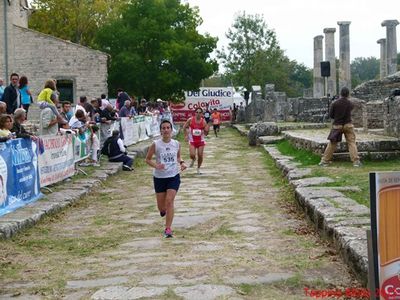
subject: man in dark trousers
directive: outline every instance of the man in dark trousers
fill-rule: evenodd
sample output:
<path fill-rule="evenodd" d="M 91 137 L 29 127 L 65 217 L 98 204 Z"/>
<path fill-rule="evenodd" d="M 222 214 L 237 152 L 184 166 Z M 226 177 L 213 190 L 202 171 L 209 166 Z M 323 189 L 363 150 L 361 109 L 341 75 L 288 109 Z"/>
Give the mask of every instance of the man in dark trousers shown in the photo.
<path fill-rule="evenodd" d="M 333 121 L 332 128 L 339 130 L 343 133 L 347 142 L 351 160 L 354 167 L 360 167 L 361 163 L 359 157 L 356 144 L 356 138 L 354 130 L 354 126 L 351 119 L 351 112 L 354 107 L 353 103 L 348 99 L 350 93 L 348 87 L 343 87 L 340 93 L 341 97 L 337 100 L 332 103 L 329 112 L 330 117 Z M 326 148 L 320 163 L 318 164 L 321 166 L 328 166 L 331 161 L 334 152 L 336 148 L 338 142 L 331 140 L 328 144 Z"/>
<path fill-rule="evenodd" d="M 111 137 L 107 138 L 100 153 L 108 156 L 110 162 L 123 162 L 123 171 L 133 171 L 132 165 L 133 163 L 133 159 L 127 155 L 127 152 L 122 140 L 119 136 L 119 130 L 114 130 Z"/>
<path fill-rule="evenodd" d="M 19 76 L 18 74 L 14 73 L 12 73 L 10 77 L 10 85 L 5 88 L 2 101 L 6 103 L 7 105 L 7 113 L 9 114 L 13 114 L 16 109 L 20 106 L 20 96 L 18 88 Z"/>

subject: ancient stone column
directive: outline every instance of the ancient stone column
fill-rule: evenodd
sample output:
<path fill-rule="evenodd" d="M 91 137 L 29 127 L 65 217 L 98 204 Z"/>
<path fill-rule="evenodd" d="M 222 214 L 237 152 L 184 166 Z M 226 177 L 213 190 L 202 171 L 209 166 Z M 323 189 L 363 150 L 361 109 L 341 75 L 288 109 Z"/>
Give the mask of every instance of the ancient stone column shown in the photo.
<path fill-rule="evenodd" d="M 381 23 L 382 26 L 386 26 L 386 40 L 387 62 L 387 75 L 389 75 L 393 74 L 397 72 L 397 49 L 396 30 L 396 26 L 400 23 L 396 20 L 386 20 Z"/>
<path fill-rule="evenodd" d="M 336 74 L 336 68 L 335 47 L 334 34 L 337 30 L 334 28 L 326 28 L 324 29 L 325 37 L 325 61 L 329 61 L 330 63 L 330 77 L 327 78 L 327 92 L 331 97 L 335 95 L 337 95 Z"/>
<path fill-rule="evenodd" d="M 351 22 L 347 21 L 340 21 L 336 23 L 339 25 L 339 92 L 344 87 L 348 87 L 351 91 L 351 82 L 350 59 L 350 41 L 349 26 Z"/>
<path fill-rule="evenodd" d="M 387 57 L 386 43 L 386 39 L 382 38 L 377 41 L 378 44 L 380 44 L 380 78 L 381 80 L 385 77 L 387 76 Z"/>
<path fill-rule="evenodd" d="M 323 47 L 322 42 L 323 38 L 322 34 L 314 37 L 314 71 L 313 76 L 314 74 L 313 87 L 313 96 L 314 98 L 318 98 L 323 97 L 324 93 L 324 80 L 321 76 L 321 71 L 320 62 L 323 61 Z"/>

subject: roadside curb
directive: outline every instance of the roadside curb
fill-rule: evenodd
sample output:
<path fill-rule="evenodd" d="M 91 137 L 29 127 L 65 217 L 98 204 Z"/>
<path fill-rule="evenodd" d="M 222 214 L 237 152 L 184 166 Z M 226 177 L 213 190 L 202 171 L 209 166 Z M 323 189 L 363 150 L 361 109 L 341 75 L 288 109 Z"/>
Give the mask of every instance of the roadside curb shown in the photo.
<path fill-rule="evenodd" d="M 332 178 L 322 177 L 304 177 L 310 175 L 312 171 L 310 168 L 300 168 L 298 163 L 294 162 L 291 157 L 282 155 L 276 147 L 264 145 L 263 147 L 268 154 L 274 159 L 276 165 L 287 179 L 294 190 L 294 195 L 298 205 L 306 214 L 309 219 L 313 222 L 323 237 L 332 241 L 346 264 L 352 269 L 363 285 L 367 286 L 368 274 L 368 259 L 366 229 L 370 229 L 370 213 L 368 208 L 345 196 L 341 191 L 350 190 L 350 191 L 357 190 L 359 187 L 329 187 L 319 186 L 322 184 L 332 182 Z M 244 127 L 233 126 L 239 131 Z M 244 131 L 239 133 L 245 135 Z"/>

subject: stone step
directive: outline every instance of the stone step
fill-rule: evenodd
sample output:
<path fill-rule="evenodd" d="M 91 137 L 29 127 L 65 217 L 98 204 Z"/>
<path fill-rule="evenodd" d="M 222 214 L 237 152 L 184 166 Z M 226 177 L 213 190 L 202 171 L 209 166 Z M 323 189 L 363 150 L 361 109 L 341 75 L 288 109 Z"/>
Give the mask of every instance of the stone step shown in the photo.
<path fill-rule="evenodd" d="M 316 129 L 314 130 L 286 131 L 282 133 L 287 140 L 296 148 L 308 150 L 320 155 L 323 153 L 328 143 L 327 137 L 329 133 L 329 130 Z M 360 133 L 356 133 L 356 141 L 358 152 L 392 152 L 400 149 L 400 140 L 397 138 L 386 136 Z M 348 152 L 347 145 L 343 135 L 343 142 L 338 144 L 336 152 L 340 153 L 344 152 Z"/>
<path fill-rule="evenodd" d="M 400 158 L 400 151 L 386 151 L 384 152 L 360 152 L 358 153 L 362 161 L 364 159 L 373 160 L 384 160 L 391 159 Z M 343 152 L 339 153 L 334 153 L 334 160 L 344 161 L 348 161 L 350 160 L 350 156 L 348 152 Z"/>

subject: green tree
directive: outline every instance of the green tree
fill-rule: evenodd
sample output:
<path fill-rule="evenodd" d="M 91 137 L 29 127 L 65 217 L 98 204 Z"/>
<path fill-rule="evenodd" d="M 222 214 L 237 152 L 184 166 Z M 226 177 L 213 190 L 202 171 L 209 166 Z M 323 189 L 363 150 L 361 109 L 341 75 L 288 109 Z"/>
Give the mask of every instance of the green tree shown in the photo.
<path fill-rule="evenodd" d="M 213 74 L 218 68 L 217 62 L 209 57 L 216 47 L 217 39 L 206 34 L 202 35 L 197 32 L 197 28 L 202 22 L 197 8 L 192 8 L 187 4 L 181 4 L 179 0 L 135 0 L 128 4 L 118 20 L 116 20 L 100 29 L 96 39 L 100 48 L 111 55 L 109 70 L 109 89 L 114 92 L 117 87 L 123 87 L 128 92 L 148 98 L 168 98 L 181 95 L 184 90 L 193 90 L 199 87 L 202 79 L 207 78 Z"/>
<path fill-rule="evenodd" d="M 93 46 L 94 36 L 101 25 L 117 17 L 120 13 L 123 7 L 130 0 L 121 0 L 117 1 L 111 0 L 32 0 L 32 7 L 35 9 L 29 19 L 29 27 L 38 31 L 49 34 L 67 40 L 87 46 Z"/>
<path fill-rule="evenodd" d="M 284 52 L 279 46 L 275 32 L 269 29 L 262 16 L 258 15 L 248 15 L 244 12 L 237 14 L 232 26 L 228 31 L 226 35 L 229 41 L 227 49 L 222 48 L 218 53 L 218 58 L 220 58 L 226 70 L 225 75 L 233 82 L 235 86 L 243 86 L 249 91 L 252 85 L 259 85 L 264 88 L 265 83 L 270 83 L 275 84 L 275 89 L 286 92 L 288 96 L 292 97 L 301 95 L 304 88 L 309 88 L 312 83 L 312 71 L 303 65 L 291 60 L 285 56 Z"/>
<path fill-rule="evenodd" d="M 373 57 L 364 58 L 362 57 L 357 57 L 352 61 L 351 66 L 351 70 L 352 86 L 355 87 L 365 81 L 374 79 L 378 79 L 379 75 L 380 62 L 377 58 Z"/>
<path fill-rule="evenodd" d="M 226 73 L 236 85 L 242 85 L 249 91 L 252 85 L 256 84 L 257 78 L 259 74 L 255 68 L 260 59 L 269 59 L 273 56 L 281 53 L 274 31 L 269 29 L 262 16 L 258 15 L 247 15 L 246 12 L 241 12 L 236 17 L 231 28 L 226 33 L 229 43 L 226 50 L 223 48 L 218 53 L 218 58 L 220 58 L 226 70 Z"/>

